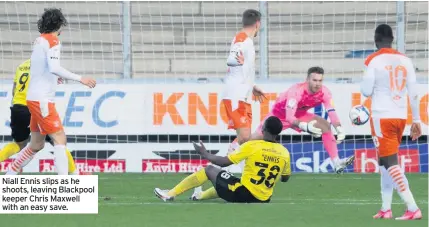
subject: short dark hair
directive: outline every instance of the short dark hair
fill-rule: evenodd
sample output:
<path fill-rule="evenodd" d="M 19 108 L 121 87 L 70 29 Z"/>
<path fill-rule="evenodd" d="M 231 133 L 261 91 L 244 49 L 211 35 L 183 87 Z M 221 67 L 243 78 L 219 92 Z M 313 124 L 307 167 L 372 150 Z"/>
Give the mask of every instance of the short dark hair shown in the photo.
<path fill-rule="evenodd" d="M 385 42 L 392 43 L 394 39 L 393 32 L 392 28 L 389 25 L 385 24 L 381 24 L 376 27 L 374 38 L 375 42 Z"/>
<path fill-rule="evenodd" d="M 271 116 L 267 118 L 264 123 L 264 130 L 272 135 L 278 135 L 282 132 L 283 128 L 283 125 L 281 121 L 278 117 L 274 116 Z"/>
<path fill-rule="evenodd" d="M 259 21 L 261 20 L 261 13 L 258 11 L 253 9 L 249 9 L 245 11 L 244 11 L 243 15 L 242 20 L 243 27 L 250 26 L 255 24 Z"/>
<path fill-rule="evenodd" d="M 45 11 L 42 16 L 37 22 L 38 26 L 38 30 L 41 34 L 45 33 L 49 33 L 57 31 L 63 26 L 67 26 L 67 21 L 61 11 L 61 9 L 53 8 L 48 8 L 50 9 L 45 9 Z"/>
<path fill-rule="evenodd" d="M 321 67 L 315 66 L 310 68 L 309 68 L 307 73 L 307 77 L 308 77 L 313 73 L 322 74 L 323 76 L 324 72 L 324 69 Z"/>

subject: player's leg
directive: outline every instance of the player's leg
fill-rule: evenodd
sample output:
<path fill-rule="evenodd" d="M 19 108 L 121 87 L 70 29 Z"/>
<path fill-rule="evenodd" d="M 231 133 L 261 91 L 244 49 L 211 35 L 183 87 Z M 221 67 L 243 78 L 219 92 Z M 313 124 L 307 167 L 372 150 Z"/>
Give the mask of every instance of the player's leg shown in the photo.
<path fill-rule="evenodd" d="M 49 135 L 53 142 L 54 146 L 54 163 L 57 171 L 59 175 L 68 175 L 68 164 L 66 152 L 66 136 L 64 132 L 62 124 L 54 103 L 49 102 L 35 101 L 26 101 L 31 114 L 31 118 L 37 119 L 37 123 L 41 133 L 45 135 Z M 45 138 L 43 138 L 43 142 L 45 142 Z"/>
<path fill-rule="evenodd" d="M 219 197 L 215 188 L 216 187 L 210 187 L 210 188 L 204 191 L 194 192 L 190 199 L 195 201 L 199 201 L 212 199 L 219 198 Z"/>
<path fill-rule="evenodd" d="M 79 171 L 76 168 L 75 162 L 72 156 L 70 151 L 66 147 L 66 153 L 68 161 L 68 173 L 71 175 L 79 175 Z M 50 143 L 53 146 L 55 146 L 52 139 L 48 136 L 46 138 L 46 142 Z"/>
<path fill-rule="evenodd" d="M 173 201 L 176 196 L 180 195 L 189 190 L 198 187 L 202 185 L 208 180 L 208 176 L 206 175 L 206 171 L 205 169 L 201 169 L 196 172 L 190 175 L 185 178 L 171 190 L 165 190 L 157 188 L 155 188 L 154 192 L 156 196 L 165 201 Z M 210 168 L 209 166 L 205 168 Z"/>
<path fill-rule="evenodd" d="M 59 175 L 67 175 L 68 173 L 68 161 L 66 151 L 66 136 L 64 130 L 49 133 L 49 138 L 50 136 L 53 141 L 54 146 L 55 166 Z"/>
<path fill-rule="evenodd" d="M 378 213 L 385 211 L 386 209 L 390 209 L 392 197 L 391 189 L 396 188 L 397 192 L 400 196 L 407 206 L 407 210 L 403 216 L 396 220 L 408 220 L 421 219 L 422 215 L 420 210 L 416 204 L 413 196 L 408 184 L 408 181 L 402 169 L 398 163 L 398 151 L 401 141 L 404 129 L 406 124 L 406 120 L 398 119 L 371 119 L 371 127 L 375 145 L 379 153 L 379 163 L 382 168 L 381 174 L 382 180 L 385 184 L 382 184 L 382 195 L 383 205 L 382 210 Z M 373 217 L 377 218 L 378 214 Z"/>
<path fill-rule="evenodd" d="M 236 149 L 242 144 L 246 142 L 250 139 L 251 134 L 252 114 L 251 105 L 247 103 L 240 101 L 235 104 L 230 100 L 221 100 L 225 108 L 226 114 L 228 118 L 228 129 L 235 129 L 237 138 L 229 145 L 228 153 L 232 152 Z"/>
<path fill-rule="evenodd" d="M 10 116 L 11 121 L 10 125 L 11 129 L 11 135 L 14 141 L 5 145 L 0 151 L 0 163 L 7 159 L 21 150 L 27 145 L 30 132 L 29 128 L 31 116 L 27 106 L 15 105 L 10 108 L 11 114 L 11 118 Z"/>
<path fill-rule="evenodd" d="M 394 187 L 392 179 L 389 174 L 385 166 L 387 166 L 389 162 L 391 166 L 395 164 L 395 159 L 391 159 L 384 157 L 379 159 L 379 163 L 381 182 L 380 181 L 381 191 L 382 203 L 382 207 L 378 213 L 372 217 L 375 219 L 392 219 L 391 203 L 392 205 L 393 189 Z M 396 160 L 396 165 L 397 163 L 397 158 Z M 392 157 L 394 156 L 389 156 Z"/>
<path fill-rule="evenodd" d="M 331 129 L 331 125 L 328 121 L 321 117 L 311 113 L 307 113 L 298 114 L 297 116 L 300 121 L 310 122 L 311 121 L 316 120 L 315 127 L 322 129 L 322 140 L 324 147 L 331 159 L 334 165 L 335 171 L 339 173 L 343 172 L 345 168 L 349 165 L 353 163 L 354 159 L 354 155 L 347 158 L 341 159 L 339 158 L 337 145 L 335 137 Z M 293 129 L 298 130 L 297 127 Z"/>
<path fill-rule="evenodd" d="M 6 175 L 15 175 L 19 173 L 21 169 L 27 165 L 32 159 L 36 153 L 44 148 L 45 141 L 45 135 L 43 135 L 39 132 L 36 130 L 31 132 L 31 139 L 29 145 L 22 149 L 14 160 L 9 169 Z"/>

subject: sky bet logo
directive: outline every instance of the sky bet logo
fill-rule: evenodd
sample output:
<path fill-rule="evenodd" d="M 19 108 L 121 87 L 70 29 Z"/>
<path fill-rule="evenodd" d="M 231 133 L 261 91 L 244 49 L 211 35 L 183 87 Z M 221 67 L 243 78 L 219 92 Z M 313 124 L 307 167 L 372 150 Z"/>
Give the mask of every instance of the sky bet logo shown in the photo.
<path fill-rule="evenodd" d="M 100 114 L 100 108 L 106 100 L 113 98 L 119 98 L 123 99 L 125 97 L 126 93 L 122 91 L 109 91 L 100 95 L 99 97 L 92 97 L 92 91 L 75 91 L 71 92 L 66 108 L 66 109 L 62 123 L 64 127 L 82 127 L 83 123 L 82 121 L 72 121 L 72 114 L 76 112 L 83 112 L 85 107 L 77 105 L 76 102 L 77 99 L 91 98 L 95 99 L 94 105 L 92 107 L 92 121 L 98 126 L 104 128 L 109 128 L 118 125 L 118 120 L 112 120 L 110 121 L 101 119 Z M 65 92 L 59 91 L 55 94 L 57 101 L 58 99 L 67 98 Z M 8 93 L 4 91 L 0 91 L 0 98 L 7 98 Z M 10 122 L 8 119 L 4 124 L 9 128 Z M 60 116 L 63 114 L 59 112 Z"/>

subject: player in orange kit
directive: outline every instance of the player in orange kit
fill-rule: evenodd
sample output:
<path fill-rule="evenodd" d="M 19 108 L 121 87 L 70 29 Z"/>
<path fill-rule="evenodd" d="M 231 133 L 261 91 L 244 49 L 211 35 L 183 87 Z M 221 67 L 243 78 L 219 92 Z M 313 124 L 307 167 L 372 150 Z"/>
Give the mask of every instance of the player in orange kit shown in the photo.
<path fill-rule="evenodd" d="M 381 180 L 382 209 L 373 217 L 377 219 L 388 219 L 392 218 L 391 205 L 392 201 L 393 189 L 396 188 L 398 193 L 407 206 L 407 210 L 404 215 L 395 220 L 413 220 L 422 218 L 422 214 L 416 203 L 410 190 L 407 178 L 398 163 L 398 151 L 406 124 L 407 114 L 407 98 L 409 97 L 412 110 L 413 120 L 411 128 L 411 134 L 412 140 L 416 140 L 421 134 L 421 130 L 418 97 L 415 86 L 416 82 L 416 77 L 414 67 L 412 62 L 408 57 L 392 48 L 393 34 L 391 27 L 383 23 L 376 28 L 374 37 L 376 46 L 378 51 L 369 56 L 365 62 L 366 69 L 361 86 L 361 92 L 364 96 L 371 97 L 372 101 L 371 105 L 372 113 L 370 121 L 373 140 L 378 152 Z"/>
<path fill-rule="evenodd" d="M 31 139 L 29 145 L 22 149 L 13 162 L 6 175 L 16 175 L 21 169 L 36 153 L 44 148 L 46 134 L 53 140 L 54 146 L 55 166 L 59 175 L 68 175 L 68 164 L 66 152 L 66 136 L 59 116 L 56 110 L 54 101 L 58 78 L 59 77 L 66 79 L 77 81 L 91 88 L 95 87 L 96 81 L 90 78 L 83 77 L 75 74 L 61 67 L 60 60 L 61 44 L 58 37 L 61 33 L 61 29 L 68 24 L 60 9 L 52 8 L 45 11 L 37 24 L 40 35 L 33 44 L 30 69 L 31 78 L 29 82 L 26 99 L 27 105 L 31 116 L 30 123 Z"/>

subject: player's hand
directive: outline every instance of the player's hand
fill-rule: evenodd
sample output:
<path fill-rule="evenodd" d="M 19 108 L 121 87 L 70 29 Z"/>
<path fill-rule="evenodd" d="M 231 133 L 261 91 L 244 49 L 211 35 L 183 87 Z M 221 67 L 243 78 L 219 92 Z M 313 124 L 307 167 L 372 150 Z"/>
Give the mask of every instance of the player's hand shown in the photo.
<path fill-rule="evenodd" d="M 299 128 L 304 131 L 314 135 L 315 136 L 320 136 L 322 135 L 322 131 L 321 129 L 314 126 L 317 122 L 318 121 L 314 120 L 307 123 L 308 122 L 300 122 L 299 124 Z"/>
<path fill-rule="evenodd" d="M 412 141 L 413 141 L 417 139 L 422 135 L 421 128 L 421 124 L 419 123 L 412 123 L 410 130 L 410 135 L 412 139 Z"/>
<path fill-rule="evenodd" d="M 57 81 L 57 84 L 63 84 L 64 83 L 64 79 L 59 77 Z"/>
<path fill-rule="evenodd" d="M 336 126 L 338 127 L 335 127 L 337 134 L 337 141 L 336 139 L 337 144 L 339 144 L 343 142 L 346 136 L 344 131 L 341 126 Z"/>
<path fill-rule="evenodd" d="M 199 145 L 195 142 L 193 140 L 193 145 L 195 150 L 198 152 L 203 156 L 206 155 L 204 154 L 208 152 L 207 151 L 202 141 L 199 141 Z"/>
<path fill-rule="evenodd" d="M 241 50 L 238 54 L 237 52 L 236 58 L 237 62 L 241 65 L 245 64 L 244 63 L 244 56 Z"/>
<path fill-rule="evenodd" d="M 253 92 L 253 94 L 260 103 L 263 103 L 264 100 L 267 99 L 264 93 L 261 89 L 256 86 L 254 86 L 253 89 L 252 94 Z"/>
<path fill-rule="evenodd" d="M 84 85 L 89 87 L 90 88 L 94 88 L 96 85 L 96 81 L 93 79 L 92 78 L 82 77 L 80 81 L 80 83 Z"/>

